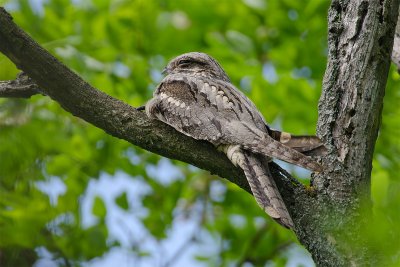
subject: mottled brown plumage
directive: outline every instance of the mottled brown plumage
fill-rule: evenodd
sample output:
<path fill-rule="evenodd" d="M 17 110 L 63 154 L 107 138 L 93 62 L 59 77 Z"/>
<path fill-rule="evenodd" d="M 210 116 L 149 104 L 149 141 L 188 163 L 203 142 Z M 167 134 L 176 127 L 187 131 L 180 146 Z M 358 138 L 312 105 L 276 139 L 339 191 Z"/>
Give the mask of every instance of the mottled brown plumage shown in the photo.
<path fill-rule="evenodd" d="M 251 101 L 231 84 L 228 76 L 217 62 L 211 57 L 203 53 L 191 52 L 177 57 L 168 64 L 165 70 L 167 75 L 156 89 L 153 97 L 146 105 L 146 112 L 149 117 L 158 119 L 170 125 L 179 131 L 193 138 L 210 142 L 224 152 L 233 163 L 243 169 L 255 198 L 260 206 L 273 218 L 285 227 L 293 228 L 293 223 L 267 166 L 262 164 L 266 159 L 276 158 L 315 171 L 322 171 L 321 165 L 301 153 L 318 154 L 325 149 L 318 137 L 298 136 L 293 136 L 287 133 L 276 131 L 269 128 L 263 117 Z"/>

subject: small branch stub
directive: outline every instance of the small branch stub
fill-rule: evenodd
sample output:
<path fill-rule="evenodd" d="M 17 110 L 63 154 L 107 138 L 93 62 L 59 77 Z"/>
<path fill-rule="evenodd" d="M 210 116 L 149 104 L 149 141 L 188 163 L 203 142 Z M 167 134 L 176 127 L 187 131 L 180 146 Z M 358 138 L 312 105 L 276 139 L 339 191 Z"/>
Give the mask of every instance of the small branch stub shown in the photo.
<path fill-rule="evenodd" d="M 0 97 L 13 98 L 30 98 L 32 95 L 39 94 L 39 89 L 35 82 L 25 74 L 22 71 L 17 77 L 15 80 L 5 81 L 0 81 Z"/>

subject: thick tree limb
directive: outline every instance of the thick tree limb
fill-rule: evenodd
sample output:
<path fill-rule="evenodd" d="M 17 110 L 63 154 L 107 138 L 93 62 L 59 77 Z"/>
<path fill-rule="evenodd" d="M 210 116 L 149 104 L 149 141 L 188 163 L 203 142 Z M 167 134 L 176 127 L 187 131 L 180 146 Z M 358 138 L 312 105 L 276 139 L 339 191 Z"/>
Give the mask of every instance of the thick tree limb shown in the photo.
<path fill-rule="evenodd" d="M 4 9 L 0 7 L 0 51 L 14 62 L 18 68 L 22 70 L 30 77 L 35 80 L 42 92 L 56 101 L 65 109 L 73 114 L 102 129 L 113 136 L 126 140 L 145 149 L 167 157 L 181 160 L 202 168 L 207 169 L 216 174 L 226 177 L 236 177 L 231 179 L 242 187 L 246 188 L 244 175 L 219 153 L 208 143 L 196 141 L 181 134 L 164 124 L 157 121 L 149 120 L 146 115 L 123 102 L 95 89 L 46 51 L 16 25 L 13 22 L 11 17 Z M 13 82 L 7 82 L 2 96 L 7 96 L 10 86 L 19 83 L 17 80 Z M 23 86 L 21 90 L 17 89 L 15 94 L 29 95 L 32 91 Z"/>
<path fill-rule="evenodd" d="M 92 87 L 45 50 L 17 26 L 13 23 L 12 18 L 4 9 L 0 7 L 0 51 L 15 63 L 17 67 L 23 71 L 36 82 L 37 87 L 31 84 L 32 88 L 40 88 L 41 92 L 56 101 L 67 111 L 102 129 L 109 134 L 127 141 L 142 148 L 166 157 L 183 161 L 216 174 L 229 180 L 250 192 L 245 176 L 241 170 L 233 166 L 231 162 L 210 144 L 206 142 L 198 141 L 181 134 L 165 124 L 155 120 L 151 120 L 143 113 L 125 103 L 110 96 Z M 273 175 L 282 189 L 282 193 L 294 217 L 302 210 L 300 203 L 305 203 L 297 198 L 305 199 L 307 196 L 303 186 L 277 165 L 272 163 L 271 167 Z M 34 92 L 24 87 L 26 91 L 17 89 L 16 95 L 26 96 Z M 7 82 L 7 91 L 14 84 L 19 82 Z M 0 96 L 7 96 L 11 93 L 0 93 Z"/>

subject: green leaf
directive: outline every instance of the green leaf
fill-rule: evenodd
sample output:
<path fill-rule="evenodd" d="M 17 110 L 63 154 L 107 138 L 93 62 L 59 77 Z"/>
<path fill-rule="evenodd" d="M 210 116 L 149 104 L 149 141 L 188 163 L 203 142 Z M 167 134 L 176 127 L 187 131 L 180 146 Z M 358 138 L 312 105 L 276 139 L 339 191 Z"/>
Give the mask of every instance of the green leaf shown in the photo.
<path fill-rule="evenodd" d="M 97 196 L 96 196 L 94 200 L 93 206 L 92 209 L 92 213 L 102 219 L 106 216 L 106 211 L 107 213 L 106 207 L 104 203 L 104 202 L 101 197 Z"/>
<path fill-rule="evenodd" d="M 124 192 L 115 199 L 116 204 L 121 208 L 125 210 L 128 210 L 129 208 L 129 204 L 127 199 L 127 195 L 126 192 Z"/>

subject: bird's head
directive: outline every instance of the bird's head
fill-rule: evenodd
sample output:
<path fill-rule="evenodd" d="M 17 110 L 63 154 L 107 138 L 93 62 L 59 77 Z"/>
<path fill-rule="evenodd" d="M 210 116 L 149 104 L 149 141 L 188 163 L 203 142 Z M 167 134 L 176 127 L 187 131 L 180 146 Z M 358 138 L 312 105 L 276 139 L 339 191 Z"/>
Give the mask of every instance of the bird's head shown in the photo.
<path fill-rule="evenodd" d="M 225 72 L 216 60 L 210 56 L 204 53 L 196 52 L 190 52 L 181 55 L 171 60 L 166 67 L 163 72 L 164 73 L 168 74 L 185 73 L 190 75 L 203 74 L 207 74 L 212 77 L 223 80 L 227 82 L 231 82 L 229 78 Z"/>

